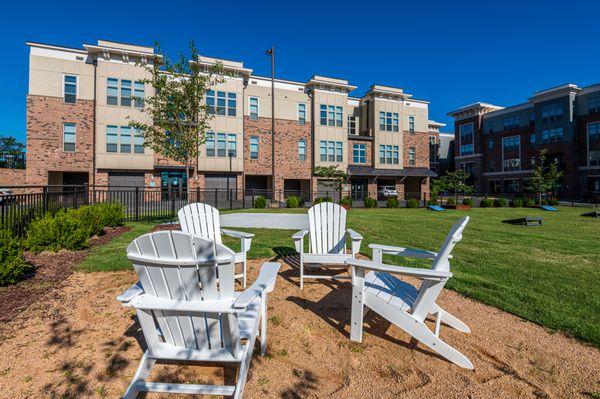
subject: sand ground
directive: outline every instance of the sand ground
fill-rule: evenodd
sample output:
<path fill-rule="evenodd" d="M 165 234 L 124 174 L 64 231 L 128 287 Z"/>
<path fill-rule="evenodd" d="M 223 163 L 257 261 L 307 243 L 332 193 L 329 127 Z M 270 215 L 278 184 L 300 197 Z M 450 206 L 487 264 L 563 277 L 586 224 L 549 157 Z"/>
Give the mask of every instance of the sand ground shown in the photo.
<path fill-rule="evenodd" d="M 566 336 L 546 329 L 499 310 L 468 299 L 446 289 L 439 304 L 469 324 L 473 332 L 467 335 L 442 327 L 441 337 L 469 357 L 476 367 L 474 371 L 464 370 L 440 358 L 422 346 L 411 348 L 408 335 L 371 312 L 366 316 L 364 342 L 358 345 L 349 340 L 350 303 L 351 291 L 349 283 L 307 283 L 303 292 L 298 288 L 297 269 L 283 262 L 275 290 L 269 298 L 268 356 L 254 356 L 245 392 L 247 398 L 591 398 L 600 391 L 600 351 Z M 114 298 L 136 280 L 133 271 L 104 273 L 73 273 L 59 286 L 22 312 L 13 320 L 0 326 L 0 398 L 117 398 L 123 393 L 130 381 L 142 355 L 143 337 L 132 311 L 121 306 Z M 223 382 L 223 368 L 180 367 L 168 365 L 157 367 L 150 378 L 181 382 Z M 250 282 L 257 274 L 261 261 L 250 261 Z M 147 398 L 167 397 L 154 394 Z"/>

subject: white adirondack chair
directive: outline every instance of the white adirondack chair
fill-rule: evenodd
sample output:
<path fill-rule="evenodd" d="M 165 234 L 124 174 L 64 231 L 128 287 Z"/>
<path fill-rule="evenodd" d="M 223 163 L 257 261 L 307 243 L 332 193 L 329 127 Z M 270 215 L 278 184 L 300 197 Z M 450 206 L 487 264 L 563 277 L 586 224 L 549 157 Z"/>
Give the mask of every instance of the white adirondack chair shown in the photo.
<path fill-rule="evenodd" d="M 261 354 L 266 352 L 266 308 L 267 292 L 273 290 L 280 263 L 266 263 L 262 265 L 258 278 L 249 288 L 240 293 L 234 293 L 234 253 L 224 246 L 194 235 L 178 231 L 161 231 L 144 235 L 134 240 L 127 248 L 127 254 L 140 280 L 116 299 L 135 309 L 148 347 L 133 379 L 123 398 L 135 398 L 140 391 L 217 395 L 226 395 L 241 398 L 260 322 Z M 191 362 L 199 365 L 221 363 L 238 368 L 235 385 L 201 385 L 148 382 L 146 378 L 157 361 Z"/>
<path fill-rule="evenodd" d="M 210 240 L 214 240 L 217 244 L 222 244 L 222 234 L 241 239 L 241 251 L 235 254 L 235 263 L 242 263 L 242 273 L 236 274 L 235 279 L 241 278 L 243 288 L 246 288 L 247 278 L 247 253 L 250 249 L 251 245 L 251 241 L 254 234 L 225 229 L 220 229 L 220 218 L 218 209 L 206 204 L 200 203 L 192 203 L 181 208 L 178 212 L 178 216 L 182 231 L 203 237 Z"/>
<path fill-rule="evenodd" d="M 372 245 L 374 252 L 373 261 L 352 259 L 345 261 L 354 268 L 355 276 L 353 290 L 351 317 L 351 340 L 361 342 L 365 310 L 372 310 L 403 330 L 415 339 L 450 361 L 464 368 L 474 369 L 469 359 L 440 339 L 439 335 L 441 322 L 467 334 L 471 331 L 464 323 L 441 308 L 436 301 L 446 282 L 452 277 L 449 261 L 452 249 L 462 238 L 462 233 L 469 220 L 468 215 L 455 223 L 438 253 L 390 246 Z M 382 264 L 382 253 L 428 259 L 432 260 L 432 269 L 423 269 Z M 398 274 L 417 278 L 423 281 L 419 288 L 402 281 L 391 274 Z M 435 328 L 432 332 L 424 322 L 429 313 L 436 315 Z"/>
<path fill-rule="evenodd" d="M 300 288 L 303 289 L 304 278 L 322 279 L 345 278 L 340 276 L 304 275 L 304 263 L 308 263 L 324 265 L 345 265 L 345 260 L 353 258 L 359 253 L 361 242 L 363 238 L 360 234 L 350 228 L 346 229 L 346 210 L 339 205 L 331 202 L 325 202 L 312 206 L 308 211 L 309 229 L 299 231 L 292 236 L 296 250 L 300 255 Z M 346 253 L 346 232 L 351 237 L 351 254 Z M 304 237 L 309 233 L 309 253 L 304 253 Z"/>

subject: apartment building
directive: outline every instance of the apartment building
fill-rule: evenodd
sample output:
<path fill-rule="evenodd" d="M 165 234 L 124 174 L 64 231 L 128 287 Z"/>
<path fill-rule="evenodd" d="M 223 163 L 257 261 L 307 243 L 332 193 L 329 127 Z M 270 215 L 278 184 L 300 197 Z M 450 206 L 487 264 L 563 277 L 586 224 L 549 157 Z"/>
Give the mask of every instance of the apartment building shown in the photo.
<path fill-rule="evenodd" d="M 567 84 L 537 92 L 524 103 L 506 108 L 480 102 L 463 107 L 447 114 L 455 118 L 455 166 L 466 170 L 472 174 L 475 188 L 480 192 L 497 193 L 518 193 L 526 189 L 534 166 L 541 149 L 547 149 L 547 160 L 557 162 L 564 174 L 559 187 L 560 193 L 567 196 L 592 197 L 600 195 L 600 83 L 581 88 L 574 84 Z"/>
<path fill-rule="evenodd" d="M 429 178 L 436 176 L 429 168 L 428 101 L 415 99 L 401 89 L 375 84 L 361 97 L 349 96 L 357 88 L 344 79 L 315 75 L 305 82 L 276 79 L 274 83 L 274 111 L 273 115 L 271 79 L 256 75 L 241 62 L 201 56 L 196 61 L 208 67 L 220 61 L 228 75 L 223 83 L 217 85 L 206 95 L 206 104 L 214 114 L 209 132 L 193 167 L 196 173 L 188 179 L 183 165 L 156 154 L 144 146 L 143 137 L 128 126 L 129 120 L 148 117 L 139 111 L 145 103 L 131 98 L 152 96 L 153 90 L 141 82 L 147 72 L 139 64 L 151 65 L 162 60 L 150 47 L 99 40 L 96 45 L 85 45 L 80 49 L 30 42 L 29 92 L 27 102 L 27 184 L 90 184 L 132 187 L 136 186 L 165 187 L 175 185 L 204 189 L 282 190 L 301 193 L 305 198 L 333 188 L 330 182 L 314 173 L 317 166 L 334 166 L 350 175 L 345 194 L 358 198 L 368 194 L 376 197 L 379 186 L 394 185 L 399 192 L 418 196 L 427 195 L 429 188 Z M 270 131 L 274 116 L 275 134 Z"/>
<path fill-rule="evenodd" d="M 445 127 L 446 124 L 430 120 L 428 123 L 429 131 L 429 159 L 430 169 L 439 176 L 444 175 L 446 172 L 454 170 L 454 133 L 442 132 L 441 129 Z"/>

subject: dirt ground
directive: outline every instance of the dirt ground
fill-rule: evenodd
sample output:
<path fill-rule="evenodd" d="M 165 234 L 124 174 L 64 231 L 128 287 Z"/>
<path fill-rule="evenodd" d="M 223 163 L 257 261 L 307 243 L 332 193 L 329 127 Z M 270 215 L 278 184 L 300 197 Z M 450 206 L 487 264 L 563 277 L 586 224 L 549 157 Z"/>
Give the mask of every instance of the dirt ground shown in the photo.
<path fill-rule="evenodd" d="M 349 341 L 350 302 L 351 292 L 349 283 L 307 283 L 303 292 L 298 288 L 297 269 L 284 262 L 274 292 L 269 298 L 268 356 L 254 355 L 244 397 L 252 398 L 595 398 L 600 389 L 600 351 L 559 333 L 552 332 L 514 316 L 447 291 L 442 294 L 441 305 L 467 323 L 474 332 L 467 335 L 442 327 L 441 337 L 471 358 L 475 371 L 464 370 L 440 358 L 422 346 L 411 348 L 407 335 L 371 312 L 366 316 L 364 340 L 361 345 Z M 133 312 L 121 306 L 114 298 L 136 280 L 133 271 L 106 273 L 72 273 L 60 287 L 50 291 L 11 321 L 0 326 L 0 398 L 117 398 L 123 393 L 132 378 L 142 354 L 143 338 Z M 200 383 L 223 382 L 223 368 L 180 367 L 169 365 L 157 367 L 150 378 L 165 381 Z M 250 282 L 256 277 L 261 261 L 250 261 Z M 166 397 L 154 394 L 151 398 Z"/>

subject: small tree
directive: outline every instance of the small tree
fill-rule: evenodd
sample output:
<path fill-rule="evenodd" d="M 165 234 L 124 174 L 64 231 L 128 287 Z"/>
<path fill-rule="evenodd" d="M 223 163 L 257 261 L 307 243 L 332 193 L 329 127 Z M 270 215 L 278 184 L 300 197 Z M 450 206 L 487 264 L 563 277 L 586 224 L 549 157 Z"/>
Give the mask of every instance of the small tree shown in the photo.
<path fill-rule="evenodd" d="M 435 189 L 437 192 L 442 191 L 446 191 L 453 192 L 455 201 L 458 199 L 458 193 L 467 194 L 472 194 L 474 190 L 471 186 L 466 183 L 471 174 L 461 169 L 454 172 L 447 172 L 447 174 L 437 179 L 435 185 Z"/>
<path fill-rule="evenodd" d="M 19 155 L 24 153 L 25 149 L 25 145 L 19 142 L 15 137 L 9 136 L 0 136 L 0 153 L 8 154 L 13 155 Z"/>
<path fill-rule="evenodd" d="M 204 102 L 205 94 L 215 85 L 224 82 L 224 76 L 222 64 L 217 62 L 213 67 L 207 68 L 197 62 L 199 55 L 193 41 L 189 45 L 191 60 L 181 54 L 175 64 L 164 55 L 162 63 L 155 62 L 152 66 L 144 66 L 150 77 L 141 81 L 154 88 L 156 94 L 143 98 L 133 98 L 144 103 L 144 108 L 140 111 L 150 116 L 153 122 L 152 124 L 135 121 L 131 121 L 128 125 L 141 132 L 144 139 L 144 146 L 149 147 L 155 152 L 171 159 L 186 164 L 186 179 L 190 178 L 190 168 L 193 161 L 199 155 L 199 146 L 206 140 L 205 135 L 209 128 L 209 122 L 214 116 L 214 109 L 209 109 Z M 155 47 L 161 52 L 158 42 Z"/>
<path fill-rule="evenodd" d="M 328 167 L 320 166 L 316 166 L 314 170 L 314 174 L 325 179 L 332 180 L 331 185 L 333 189 L 341 191 L 342 185 L 348 181 L 348 175 L 344 171 L 337 169 L 337 165 L 327 166 Z"/>
<path fill-rule="evenodd" d="M 537 160 L 536 161 L 532 176 L 530 180 L 530 184 L 528 188 L 536 194 L 537 204 L 541 206 L 542 198 L 542 194 L 557 188 L 559 179 L 563 176 L 563 172 L 558 170 L 558 162 L 556 159 L 548 165 L 546 161 L 547 149 L 542 149 Z"/>

